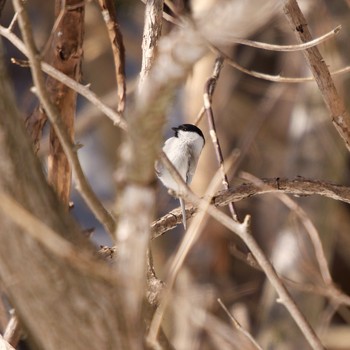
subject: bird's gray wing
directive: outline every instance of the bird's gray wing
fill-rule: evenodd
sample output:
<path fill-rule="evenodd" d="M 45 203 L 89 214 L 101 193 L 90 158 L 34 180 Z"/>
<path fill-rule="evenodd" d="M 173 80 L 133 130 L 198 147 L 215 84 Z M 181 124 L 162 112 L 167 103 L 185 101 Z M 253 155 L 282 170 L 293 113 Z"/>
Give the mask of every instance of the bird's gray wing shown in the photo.
<path fill-rule="evenodd" d="M 195 173 L 196 165 L 194 157 L 193 151 L 190 146 L 188 149 L 188 166 L 186 176 L 186 183 L 189 184 L 191 183 L 194 173 Z"/>

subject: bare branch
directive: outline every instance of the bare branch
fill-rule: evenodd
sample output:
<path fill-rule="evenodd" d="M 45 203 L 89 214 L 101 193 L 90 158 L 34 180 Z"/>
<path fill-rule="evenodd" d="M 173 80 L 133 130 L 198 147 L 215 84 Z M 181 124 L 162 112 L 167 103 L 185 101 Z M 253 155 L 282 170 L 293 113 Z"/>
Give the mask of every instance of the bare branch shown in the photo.
<path fill-rule="evenodd" d="M 93 191 L 90 185 L 86 179 L 82 169 L 75 149 L 58 113 L 56 108 L 51 102 L 50 97 L 46 89 L 43 75 L 41 69 L 40 60 L 35 46 L 29 21 L 21 0 L 13 0 L 14 7 L 18 13 L 18 18 L 24 42 L 28 51 L 28 57 L 30 62 L 32 75 L 35 87 L 36 87 L 38 96 L 51 122 L 60 141 L 64 151 L 68 158 L 76 177 L 77 185 L 78 190 L 90 208 L 97 218 L 104 226 L 109 233 L 113 232 L 115 225 L 114 219 L 111 215 L 103 206 Z"/>
<path fill-rule="evenodd" d="M 142 47 L 143 54 L 142 55 L 142 65 L 140 74 L 139 89 L 141 89 L 145 78 L 148 74 L 150 69 L 153 64 L 155 58 L 155 54 L 158 41 L 161 35 L 162 26 L 163 4 L 163 0 L 146 0 L 145 19 L 143 36 Z"/>
<path fill-rule="evenodd" d="M 169 14 L 163 11 L 162 13 L 162 17 L 167 21 L 176 25 L 182 26 L 181 25 L 181 24 L 176 18 Z M 147 5 L 147 0 L 140 0 L 146 5 Z"/>
<path fill-rule="evenodd" d="M 292 180 L 282 178 L 260 179 L 264 186 L 258 186 L 253 183 L 244 183 L 228 190 L 221 191 L 213 196 L 212 203 L 216 206 L 220 207 L 228 205 L 229 202 L 237 202 L 259 195 L 271 193 L 284 193 L 293 195 L 297 197 L 302 197 L 316 195 L 332 199 L 350 204 L 350 187 L 328 183 L 327 182 L 308 179 L 298 177 Z M 177 208 L 156 221 L 152 223 L 152 237 L 157 238 L 178 225 L 182 223 L 182 217 L 180 208 Z M 187 220 L 194 216 L 197 210 L 196 207 L 188 205 L 186 209 Z"/>
<path fill-rule="evenodd" d="M 124 340 L 123 325 L 121 321 L 118 293 L 119 288 L 114 281 L 113 271 L 96 257 L 94 247 L 81 233 L 73 219 L 62 207 L 52 189 L 47 183 L 43 170 L 38 160 L 34 155 L 23 124 L 23 120 L 17 111 L 16 104 L 5 68 L 3 57 L 0 57 L 0 108 L 1 112 L 0 125 L 1 133 L 0 142 L 1 146 L 0 159 L 0 192 L 16 200 L 22 209 L 43 226 L 43 230 L 27 221 L 22 211 L 18 212 L 16 207 L 10 206 L 7 213 L 0 209 L 0 271 L 1 285 L 5 286 L 7 296 L 18 313 L 21 323 L 28 333 L 34 348 L 51 349 L 71 348 L 84 350 L 88 348 L 126 348 L 123 344 Z M 70 257 L 62 257 L 68 252 L 54 241 L 52 247 L 57 254 L 45 245 L 46 239 L 52 240 L 48 228 L 54 231 L 54 237 L 58 236 L 72 248 Z M 94 313 L 92 318 L 91 310 L 96 309 L 96 295 L 104 303 L 98 303 L 99 312 Z M 63 293 L 66 297 L 63 303 L 54 302 L 62 299 Z M 0 202 L 3 206 L 7 203 L 2 198 Z M 83 322 L 86 327 L 75 327 Z M 108 273 L 103 277 L 103 270 Z M 0 52 L 4 52 L 1 45 Z"/>
<path fill-rule="evenodd" d="M 226 63 L 241 72 L 259 79 L 261 79 L 273 82 L 288 83 L 294 83 L 311 82 L 316 80 L 313 76 L 309 77 L 295 78 L 297 77 L 287 77 L 279 75 L 272 75 L 251 70 L 245 68 L 233 60 L 227 55 L 218 48 L 211 45 L 211 49 L 215 54 L 220 55 L 224 57 Z M 346 67 L 330 72 L 331 75 L 336 75 L 350 72 L 350 66 L 346 66 Z"/>
<path fill-rule="evenodd" d="M 112 48 L 116 74 L 116 79 L 117 83 L 119 100 L 117 109 L 119 113 L 123 113 L 125 108 L 126 96 L 126 88 L 125 65 L 125 51 L 122 34 L 120 28 L 117 18 L 115 5 L 113 0 L 98 0 L 102 10 L 102 14 L 107 27 L 109 36 L 111 43 Z"/>
<path fill-rule="evenodd" d="M 213 197 L 213 204 L 220 206 L 224 206 L 230 201 L 236 202 L 257 195 L 275 192 L 280 192 L 294 195 L 296 197 L 301 196 L 318 195 L 344 202 L 350 203 L 350 187 L 328 183 L 323 181 L 312 180 L 299 177 L 292 180 L 276 177 L 278 178 L 266 179 L 261 179 L 265 186 L 262 188 L 251 183 L 245 183 L 227 191 L 223 191 Z"/>
<path fill-rule="evenodd" d="M 227 37 L 229 41 L 234 43 L 261 49 L 280 52 L 291 52 L 300 51 L 316 46 L 325 41 L 331 38 L 340 32 L 341 28 L 341 24 L 327 33 L 319 37 L 307 42 L 301 44 L 289 45 L 277 45 L 260 42 L 239 38 L 235 38 Z"/>
<path fill-rule="evenodd" d="M 225 305 L 221 300 L 219 297 L 217 300 L 220 305 L 227 315 L 236 329 L 246 337 L 251 343 L 254 347 L 255 349 L 262 350 L 261 346 L 260 346 L 251 334 L 245 329 L 242 326 L 237 319 L 233 316 Z"/>
<path fill-rule="evenodd" d="M 303 224 L 308 234 L 313 245 L 318 265 L 319 265 L 319 271 L 326 285 L 329 286 L 333 284 L 333 281 L 328 267 L 328 263 L 324 253 L 323 247 L 318 232 L 316 228 L 304 210 L 294 201 L 290 197 L 285 194 L 281 193 L 274 193 L 284 204 L 298 216 Z M 258 186 L 266 186 L 258 179 L 252 175 L 247 173 L 241 173 L 241 177 L 244 179 L 252 182 Z"/>
<path fill-rule="evenodd" d="M 126 130 L 126 123 L 122 116 L 106 105 L 90 90 L 88 86 L 85 86 L 77 82 L 48 64 L 44 62 L 40 62 L 42 71 L 49 75 L 76 91 L 83 96 L 93 104 L 99 109 L 112 121 L 114 125 L 119 126 L 121 129 Z M 0 34 L 7 39 L 21 52 L 28 57 L 28 52 L 26 47 L 22 41 L 13 33 L 4 27 L 0 26 Z"/>
<path fill-rule="evenodd" d="M 312 348 L 318 350 L 323 350 L 324 348 L 321 342 L 315 332 L 299 309 L 285 286 L 272 265 L 251 234 L 250 229 L 250 216 L 246 217 L 243 223 L 238 223 L 212 205 L 208 206 L 208 202 L 198 197 L 189 190 L 179 174 L 176 174 L 171 163 L 163 155 L 162 159 L 163 163 L 171 174 L 174 179 L 179 185 L 183 195 L 185 195 L 185 199 L 192 201 L 199 209 L 206 212 L 231 231 L 237 234 L 244 242 L 250 250 L 279 296 L 279 301 L 284 305 Z M 164 310 L 164 306 L 161 302 L 159 312 L 157 310 L 151 324 L 150 329 L 149 337 L 152 345 L 156 337 Z M 168 289 L 165 289 L 166 293 L 169 293 Z M 167 301 L 165 297 L 165 305 Z"/>
<path fill-rule="evenodd" d="M 165 283 L 165 287 L 162 292 L 161 301 L 152 320 L 147 338 L 148 343 L 153 346 L 156 342 L 157 337 L 164 314 L 170 300 L 172 290 L 179 272 L 184 262 L 184 261 L 190 250 L 198 239 L 202 231 L 207 220 L 206 212 L 207 208 L 210 204 L 210 197 L 207 197 L 203 205 L 200 209 L 199 213 L 191 223 L 180 245 L 171 262 Z M 178 184 L 181 190 L 188 193 L 192 193 L 187 184 L 186 184 L 177 170 L 169 160 L 163 151 L 161 154 L 161 161 Z M 219 169 L 208 187 L 206 194 L 209 195 L 214 192 L 221 182 L 221 174 Z M 181 191 L 179 195 L 181 198 Z"/>
<path fill-rule="evenodd" d="M 78 82 L 81 77 L 81 65 L 83 53 L 82 45 L 83 45 L 84 22 L 85 4 L 79 0 L 55 0 L 56 17 L 61 17 L 55 29 L 51 34 L 48 44 L 49 49 L 46 54 L 45 60 L 53 66 Z M 55 130 L 51 126 L 50 133 L 50 153 L 48 159 L 48 180 L 55 190 L 58 196 L 67 209 L 69 203 L 72 178 L 72 172 L 71 165 L 65 153 Z M 52 103 L 56 108 L 59 114 L 68 136 L 72 143 L 74 138 L 74 125 L 76 110 L 76 105 L 77 93 L 60 82 L 48 76 L 45 84 Z M 46 111 L 39 107 L 32 113 L 30 117 L 35 119 L 38 113 L 39 127 L 43 127 L 42 117 L 46 118 Z M 40 140 L 34 140 L 34 144 L 39 144 Z M 41 129 L 38 134 L 41 136 Z"/>
<path fill-rule="evenodd" d="M 229 185 L 228 178 L 225 171 L 224 166 L 224 160 L 221 148 L 219 139 L 217 134 L 216 129 L 215 121 L 213 112 L 211 102 L 214 90 L 222 68 L 224 59 L 220 56 L 215 60 L 214 71 L 212 77 L 208 79 L 205 85 L 203 98 L 203 102 L 204 106 L 207 116 L 209 128 L 209 133 L 211 137 L 212 143 L 214 147 L 217 160 L 219 168 L 222 178 L 222 184 L 225 189 L 229 189 Z M 228 205 L 231 214 L 234 220 L 238 221 L 237 213 L 232 202 L 231 201 Z"/>
<path fill-rule="evenodd" d="M 333 81 L 327 65 L 317 47 L 313 47 L 303 51 L 304 56 L 319 88 L 325 103 L 330 113 L 330 117 L 336 129 L 343 140 L 348 150 L 350 151 L 350 116 L 346 110 L 344 102 L 340 97 Z M 300 42 L 307 42 L 313 39 L 308 28 L 307 22 L 298 5 L 297 0 L 282 0 L 284 12 L 290 24 L 292 29 L 295 33 L 297 38 Z"/>

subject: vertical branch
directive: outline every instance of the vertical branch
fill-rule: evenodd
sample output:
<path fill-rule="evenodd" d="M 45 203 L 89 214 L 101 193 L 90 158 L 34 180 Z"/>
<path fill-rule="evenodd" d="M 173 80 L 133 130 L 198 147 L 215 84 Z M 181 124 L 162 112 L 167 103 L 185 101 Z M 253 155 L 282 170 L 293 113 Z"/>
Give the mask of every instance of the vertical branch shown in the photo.
<path fill-rule="evenodd" d="M 218 163 L 222 178 L 222 184 L 226 190 L 230 188 L 227 176 L 224 167 L 224 160 L 221 147 L 220 142 L 217 136 L 216 127 L 211 103 L 213 94 L 223 65 L 224 58 L 220 56 L 216 59 L 213 74 L 207 81 L 205 85 L 205 91 L 203 96 L 204 104 L 204 108 L 206 112 L 208 120 L 209 130 L 212 142 L 214 146 L 215 151 Z M 237 215 L 234 206 L 231 201 L 228 205 L 231 214 L 234 220 L 238 221 Z"/>
<path fill-rule="evenodd" d="M 99 3 L 102 10 L 102 14 L 107 27 L 110 40 L 112 48 L 115 67 L 117 87 L 119 100 L 117 109 L 119 113 L 123 113 L 125 108 L 126 96 L 126 89 L 125 66 L 125 51 L 122 34 L 120 28 L 117 18 L 116 10 L 114 0 L 99 0 Z"/>
<path fill-rule="evenodd" d="M 212 180 L 207 189 L 205 196 L 206 200 L 204 205 L 191 223 L 172 260 L 168 271 L 164 289 L 163 289 L 161 301 L 155 313 L 149 328 L 149 333 L 146 341 L 152 346 L 156 345 L 156 340 L 164 314 L 169 303 L 173 287 L 179 272 L 189 252 L 199 237 L 202 232 L 207 220 L 206 210 L 210 204 L 211 199 L 210 195 L 216 190 L 220 181 L 219 170 Z M 167 156 L 162 151 L 160 158 L 163 164 L 180 187 L 180 192 L 184 190 L 189 192 L 191 191 Z"/>
<path fill-rule="evenodd" d="M 49 49 L 47 56 L 47 61 L 53 66 L 75 80 L 79 80 L 81 75 L 81 64 L 83 51 L 82 49 L 84 29 L 84 3 L 80 0 L 56 0 L 56 16 L 61 16 L 56 28 L 52 34 Z M 48 161 L 48 178 L 63 203 L 68 205 L 70 195 L 72 170 L 58 137 L 53 128 L 51 128 L 50 137 L 50 153 Z M 46 83 L 47 88 L 51 96 L 51 100 L 57 108 L 71 141 L 73 141 L 74 133 L 74 123 L 77 93 L 63 84 L 48 76 Z"/>
<path fill-rule="evenodd" d="M 340 97 L 337 91 L 326 63 L 316 46 L 315 47 L 309 48 L 303 51 L 306 60 L 318 86 L 324 100 L 329 110 L 331 119 L 339 134 L 345 143 L 346 147 L 350 152 L 350 117 L 345 108 L 344 102 Z M 307 42 L 312 40 L 311 34 L 308 28 L 307 22 L 303 14 L 300 9 L 296 0 L 282 0 L 284 12 L 299 42 Z"/>
<path fill-rule="evenodd" d="M 151 266 L 150 253 L 147 257 L 150 234 L 150 228 L 155 212 L 156 195 L 154 184 L 154 164 L 161 142 L 161 132 L 164 121 L 164 109 L 171 94 L 167 93 L 164 99 L 164 92 L 156 91 L 156 98 L 160 98 L 164 101 L 153 106 L 148 100 L 147 105 L 130 115 L 128 128 L 129 132 L 122 148 L 122 157 L 125 170 L 126 185 L 119 198 L 119 220 L 118 227 L 115 233 L 118 246 L 117 269 L 119 278 L 124 287 L 121 295 L 124 306 L 123 311 L 129 342 L 129 349 L 139 349 L 143 341 L 139 331 L 145 326 L 141 316 L 147 274 L 146 269 L 147 263 Z M 141 74 L 143 85 L 154 60 L 154 50 L 157 45 L 161 30 L 163 1 L 149 1 L 146 8 L 143 47 L 143 63 Z M 153 89 L 152 83 L 147 88 Z M 156 107 L 155 113 L 150 111 Z M 139 89 L 141 95 L 144 89 Z"/>
<path fill-rule="evenodd" d="M 86 179 L 77 155 L 76 150 L 55 105 L 51 101 L 48 89 L 46 87 L 44 76 L 41 69 L 41 61 L 34 40 L 28 16 L 21 1 L 17 0 L 13 0 L 13 4 L 15 9 L 18 13 L 19 24 L 23 38 L 24 43 L 27 49 L 27 54 L 29 59 L 32 77 L 40 102 L 45 110 L 50 121 L 58 137 L 62 147 L 75 173 L 77 184 L 77 189 L 80 193 L 96 217 L 104 226 L 107 232 L 112 233 L 115 227 L 114 217 L 106 210 L 93 191 L 90 185 Z"/>
<path fill-rule="evenodd" d="M 163 6 L 164 0 L 147 0 L 146 4 L 145 13 L 145 20 L 143 36 L 142 47 L 143 54 L 142 55 L 142 65 L 140 75 L 139 89 L 143 84 L 144 80 L 148 73 L 154 61 L 157 44 L 161 34 L 162 26 Z"/>

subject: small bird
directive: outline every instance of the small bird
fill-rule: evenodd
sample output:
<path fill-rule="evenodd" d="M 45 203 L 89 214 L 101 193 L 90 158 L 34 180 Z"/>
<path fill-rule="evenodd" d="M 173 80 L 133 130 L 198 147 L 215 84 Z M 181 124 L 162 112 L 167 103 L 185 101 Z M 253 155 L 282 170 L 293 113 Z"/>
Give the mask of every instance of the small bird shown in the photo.
<path fill-rule="evenodd" d="M 205 139 L 201 130 L 196 126 L 192 124 L 183 124 L 172 128 L 176 134 L 168 139 L 167 139 L 163 147 L 164 152 L 187 184 L 190 184 L 194 175 L 200 155 L 205 143 Z M 156 166 L 156 172 L 158 177 L 165 187 L 179 193 L 179 186 L 168 171 L 161 162 L 158 162 Z M 186 221 L 185 204 L 183 199 L 179 198 L 182 211 L 183 223 L 184 228 L 186 229 Z"/>

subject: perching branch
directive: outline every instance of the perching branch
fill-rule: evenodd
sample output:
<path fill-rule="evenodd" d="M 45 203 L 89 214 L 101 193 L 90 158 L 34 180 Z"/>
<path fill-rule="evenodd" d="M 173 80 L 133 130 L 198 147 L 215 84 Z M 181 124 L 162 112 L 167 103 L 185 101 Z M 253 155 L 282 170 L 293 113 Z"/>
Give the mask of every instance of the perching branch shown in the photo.
<path fill-rule="evenodd" d="M 238 202 L 256 196 L 271 193 L 284 193 L 300 197 L 316 195 L 332 199 L 350 204 L 350 187 L 328 183 L 327 182 L 308 179 L 298 177 L 292 180 L 282 178 L 260 179 L 264 186 L 258 186 L 253 183 L 245 183 L 227 190 L 221 191 L 213 196 L 212 203 L 218 207 L 226 206 L 230 202 Z M 175 227 L 176 225 L 181 224 L 182 220 L 181 210 L 177 208 L 156 221 L 152 223 L 152 238 L 156 238 Z M 186 206 L 187 220 L 195 215 L 197 209 L 193 206 Z"/>
<path fill-rule="evenodd" d="M 176 173 L 171 165 L 166 160 L 163 155 L 164 160 L 163 163 L 174 179 L 180 187 L 180 192 L 187 199 L 193 202 L 200 210 L 205 212 L 213 217 L 220 223 L 231 231 L 238 235 L 244 242 L 250 250 L 279 296 L 279 301 L 284 305 L 312 348 L 318 350 L 323 350 L 324 348 L 321 342 L 315 332 L 297 306 L 283 283 L 279 277 L 273 266 L 255 240 L 250 231 L 250 216 L 246 217 L 243 223 L 238 223 L 212 205 L 208 206 L 208 202 L 198 197 L 190 191 L 180 176 Z M 158 332 L 164 310 L 164 306 L 157 310 L 150 326 L 149 339 L 154 341 Z"/>
<path fill-rule="evenodd" d="M 302 197 L 312 195 L 318 195 L 322 196 L 347 203 L 350 203 L 350 187 L 328 183 L 327 182 L 308 179 L 297 177 L 296 179 L 290 180 L 284 178 L 262 179 L 261 180 L 266 186 L 261 187 L 251 183 L 244 183 L 241 185 L 228 191 L 223 191 L 214 197 L 213 204 L 219 206 L 226 205 L 230 201 L 236 202 L 253 196 L 273 192 L 280 192 Z"/>

